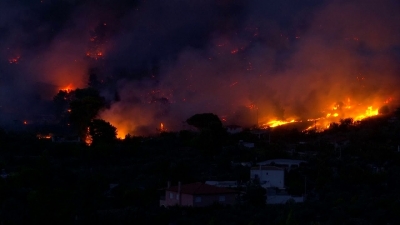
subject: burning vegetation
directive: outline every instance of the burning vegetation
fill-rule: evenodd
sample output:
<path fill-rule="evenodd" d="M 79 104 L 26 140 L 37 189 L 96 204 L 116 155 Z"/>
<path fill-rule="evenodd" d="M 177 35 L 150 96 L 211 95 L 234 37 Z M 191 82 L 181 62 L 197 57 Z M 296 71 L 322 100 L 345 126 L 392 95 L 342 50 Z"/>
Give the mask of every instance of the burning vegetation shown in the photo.
<path fill-rule="evenodd" d="M 310 13 L 295 11 L 285 14 L 285 22 L 266 17 L 264 11 L 274 15 L 275 11 L 288 7 L 278 4 L 272 12 L 269 5 L 258 2 L 245 2 L 239 11 L 228 2 L 221 5 L 215 5 L 203 2 L 179 5 L 177 13 L 173 15 L 165 14 L 163 19 L 154 19 L 149 13 L 157 9 L 164 10 L 173 3 L 160 3 L 162 7 L 155 7 L 152 2 L 145 1 L 132 8 L 115 10 L 116 5 L 109 3 L 100 6 L 82 5 L 88 12 L 81 15 L 79 9 L 68 17 L 59 19 L 67 24 L 62 31 L 54 31 L 52 24 L 46 24 L 52 29 L 47 38 L 50 43 L 43 43 L 39 40 L 25 40 L 23 35 L 11 36 L 3 49 L 4 61 L 9 73 L 17 75 L 9 83 L 16 83 L 14 89 L 22 90 L 31 82 L 20 74 L 27 74 L 35 79 L 61 88 L 54 100 L 56 110 L 62 124 L 78 129 L 82 141 L 86 137 L 87 129 L 95 119 L 103 119 L 117 128 L 117 138 L 123 138 L 127 135 L 149 135 L 165 130 L 165 124 L 171 132 L 187 128 L 184 120 L 197 113 L 212 112 L 220 117 L 224 125 L 237 124 L 248 127 L 270 128 L 287 125 L 299 126 L 301 130 L 323 130 L 342 119 L 351 118 L 356 121 L 392 111 L 398 106 L 400 94 L 398 87 L 398 38 L 399 13 L 394 9 L 398 5 L 386 0 L 381 3 L 370 2 L 363 4 L 356 0 L 343 5 L 336 1 L 328 1 L 311 9 Z M 88 84 L 97 94 L 90 93 L 84 85 L 87 73 L 92 70 L 97 71 L 100 78 L 96 84 Z M 211 17 L 203 15 L 197 8 L 217 13 Z M 31 48 L 23 47 L 38 42 L 37 46 Z M 41 32 L 34 30 L 39 38 Z M 24 96 L 24 92 L 15 96 Z M 343 16 L 337 17 L 338 11 Z"/>

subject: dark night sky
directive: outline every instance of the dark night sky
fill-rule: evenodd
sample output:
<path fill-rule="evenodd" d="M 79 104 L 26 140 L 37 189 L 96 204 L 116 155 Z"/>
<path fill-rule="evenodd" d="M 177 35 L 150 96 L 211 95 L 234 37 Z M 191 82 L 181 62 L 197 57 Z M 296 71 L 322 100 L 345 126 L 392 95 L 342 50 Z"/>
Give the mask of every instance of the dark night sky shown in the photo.
<path fill-rule="evenodd" d="M 95 71 L 100 78 L 107 81 L 107 87 L 102 90 L 102 94 L 110 99 L 117 90 L 122 100 L 114 103 L 110 109 L 102 113 L 101 117 L 111 122 L 125 133 L 150 133 L 161 121 L 172 129 L 179 129 L 182 121 L 195 113 L 213 112 L 233 123 L 250 124 L 255 121 L 249 105 L 257 105 L 262 120 L 317 117 L 335 102 L 352 101 L 366 108 L 368 104 L 378 107 L 387 98 L 398 99 L 398 91 L 400 48 L 400 3 L 395 0 L 376 1 L 372 0 L 283 0 L 277 1 L 255 0 L 173 0 L 169 1 L 87 0 L 2 0 L 0 6 L 0 112 L 4 122 L 13 119 L 20 119 L 30 114 L 47 114 L 48 102 L 57 91 L 65 86 L 84 87 L 87 82 L 89 71 Z"/>

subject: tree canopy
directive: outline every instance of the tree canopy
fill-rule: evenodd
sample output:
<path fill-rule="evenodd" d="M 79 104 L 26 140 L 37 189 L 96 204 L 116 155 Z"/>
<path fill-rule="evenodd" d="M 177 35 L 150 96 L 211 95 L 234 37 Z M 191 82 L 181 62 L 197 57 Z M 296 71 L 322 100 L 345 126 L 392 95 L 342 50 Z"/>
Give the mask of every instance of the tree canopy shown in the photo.
<path fill-rule="evenodd" d="M 222 128 L 222 123 L 218 116 L 212 113 L 204 113 L 202 114 L 196 114 L 194 115 L 185 121 L 188 123 L 188 124 L 193 126 L 200 130 L 210 129 L 213 130 L 217 129 Z"/>
<path fill-rule="evenodd" d="M 101 142 L 112 142 L 116 140 L 117 130 L 117 129 L 108 122 L 101 119 L 93 119 L 89 126 L 89 133 L 92 137 L 94 145 L 95 144 Z"/>
<path fill-rule="evenodd" d="M 104 97 L 100 96 L 97 90 L 90 88 L 84 89 L 75 89 L 75 98 L 70 103 L 70 120 L 71 124 L 77 128 L 79 133 L 84 132 L 90 124 L 92 120 L 96 117 L 101 109 L 105 107 L 105 101 Z"/>

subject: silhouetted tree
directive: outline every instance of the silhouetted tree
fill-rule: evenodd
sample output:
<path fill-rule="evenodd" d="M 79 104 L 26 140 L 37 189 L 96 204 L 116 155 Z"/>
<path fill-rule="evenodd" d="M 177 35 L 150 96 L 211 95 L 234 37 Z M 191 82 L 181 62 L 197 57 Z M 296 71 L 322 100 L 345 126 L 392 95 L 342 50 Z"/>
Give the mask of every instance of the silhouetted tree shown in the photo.
<path fill-rule="evenodd" d="M 75 89 L 75 98 L 70 103 L 70 120 L 71 124 L 75 127 L 81 136 L 84 136 L 91 122 L 98 114 L 100 110 L 106 106 L 104 97 L 100 96 L 97 90 L 90 88 L 84 89 Z"/>
<path fill-rule="evenodd" d="M 117 129 L 108 122 L 105 121 L 100 119 L 95 119 L 90 123 L 89 128 L 89 132 L 92 137 L 93 141 L 93 145 L 94 144 L 101 142 L 112 142 L 116 140 L 117 130 Z"/>
<path fill-rule="evenodd" d="M 266 203 L 266 189 L 262 188 L 259 183 L 255 182 L 253 183 L 251 183 L 247 188 L 246 193 L 243 197 L 245 201 L 246 202 L 251 205 L 256 206 L 264 206 Z"/>
<path fill-rule="evenodd" d="M 388 114 L 390 111 L 390 109 L 388 105 L 385 105 L 378 109 L 379 114 Z"/>
<path fill-rule="evenodd" d="M 198 143 L 198 147 L 200 147 L 205 155 L 211 156 L 217 153 L 221 149 L 222 145 L 227 138 L 227 132 L 223 127 L 221 122 L 217 115 L 210 113 L 206 113 L 202 114 L 197 114 L 193 116 L 186 120 L 187 123 L 199 129 L 200 133 L 197 140 Z"/>
<path fill-rule="evenodd" d="M 204 113 L 202 114 L 196 114 L 185 121 L 188 123 L 188 124 L 193 126 L 200 130 L 211 129 L 209 130 L 221 129 L 222 127 L 222 123 L 218 116 L 214 114 L 210 113 Z"/>
<path fill-rule="evenodd" d="M 340 119 L 339 129 L 343 131 L 348 130 L 354 123 L 354 122 L 353 118 L 348 118 L 344 119 Z"/>
<path fill-rule="evenodd" d="M 69 103 L 71 100 L 72 93 L 68 91 L 62 90 L 61 90 L 53 97 L 53 101 L 55 109 L 55 113 L 57 117 L 62 117 L 66 113 L 69 106 Z"/>

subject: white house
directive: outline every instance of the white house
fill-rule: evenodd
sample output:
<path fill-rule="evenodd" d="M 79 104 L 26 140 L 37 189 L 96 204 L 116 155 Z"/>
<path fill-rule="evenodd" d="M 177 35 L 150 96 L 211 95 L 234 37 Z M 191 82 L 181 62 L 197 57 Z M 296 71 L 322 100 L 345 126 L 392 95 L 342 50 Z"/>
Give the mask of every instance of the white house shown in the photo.
<path fill-rule="evenodd" d="M 261 186 L 264 188 L 274 187 L 279 188 L 284 188 L 284 172 L 285 172 L 283 168 L 281 168 L 273 166 L 263 166 L 259 165 L 261 166 L 253 167 L 251 168 L 250 173 L 251 179 L 254 179 L 259 180 Z"/>
<path fill-rule="evenodd" d="M 254 148 L 255 146 L 255 144 L 251 142 L 245 142 L 242 140 L 239 141 L 239 145 L 240 145 L 246 148 Z"/>
<path fill-rule="evenodd" d="M 261 165 L 264 166 L 269 165 L 287 169 L 288 171 L 291 169 L 300 167 L 301 164 L 306 163 L 308 162 L 303 160 L 287 159 L 272 159 L 270 160 L 265 161 L 261 162 L 258 162 L 257 165 Z"/>
<path fill-rule="evenodd" d="M 227 132 L 231 134 L 234 134 L 239 133 L 243 131 L 243 128 L 237 125 L 228 125 L 227 127 L 226 125 Z"/>

